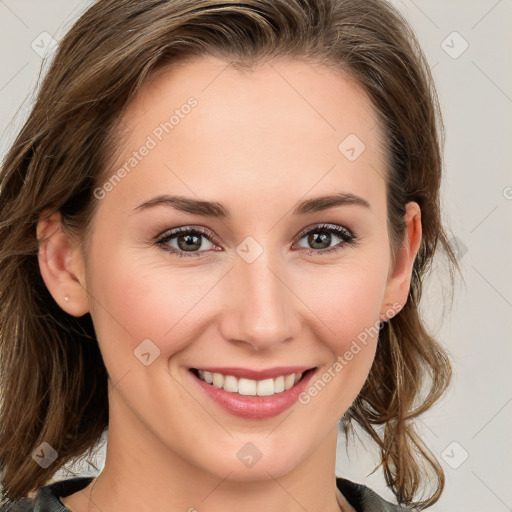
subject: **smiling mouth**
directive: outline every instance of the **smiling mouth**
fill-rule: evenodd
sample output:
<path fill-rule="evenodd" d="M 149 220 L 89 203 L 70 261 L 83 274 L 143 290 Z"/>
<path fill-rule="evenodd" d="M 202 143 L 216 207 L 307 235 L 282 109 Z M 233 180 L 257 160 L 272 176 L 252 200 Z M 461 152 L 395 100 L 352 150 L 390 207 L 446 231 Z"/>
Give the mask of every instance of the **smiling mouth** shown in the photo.
<path fill-rule="evenodd" d="M 248 396 L 270 396 L 288 391 L 304 378 L 307 374 L 317 369 L 315 367 L 299 373 L 293 373 L 280 375 L 274 378 L 269 378 L 260 380 L 256 380 L 244 378 L 238 378 L 232 375 L 213 372 L 191 368 L 190 371 L 199 379 L 214 387 L 223 389 L 228 392 Z"/>

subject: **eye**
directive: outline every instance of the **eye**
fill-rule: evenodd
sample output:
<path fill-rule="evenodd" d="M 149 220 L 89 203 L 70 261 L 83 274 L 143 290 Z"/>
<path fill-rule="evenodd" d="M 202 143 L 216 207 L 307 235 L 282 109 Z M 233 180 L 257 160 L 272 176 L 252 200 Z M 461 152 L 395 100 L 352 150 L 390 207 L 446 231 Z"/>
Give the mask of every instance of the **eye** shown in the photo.
<path fill-rule="evenodd" d="M 209 244 L 212 244 L 211 238 L 215 238 L 205 229 L 200 227 L 196 228 L 185 227 L 183 228 L 178 228 L 168 233 L 156 242 L 159 245 L 165 250 L 180 257 L 196 257 L 201 256 L 203 251 L 210 248 L 203 246 L 203 241 L 207 240 Z M 170 245 L 171 242 L 176 245 Z"/>
<path fill-rule="evenodd" d="M 347 244 L 356 246 L 357 238 L 347 227 L 329 224 L 322 224 L 303 232 L 299 235 L 302 239 L 307 238 L 306 243 L 314 249 L 311 249 L 304 251 L 307 255 L 325 255 L 340 250 Z M 336 241 L 337 238 L 340 241 L 333 246 L 330 246 L 331 243 Z"/>
<path fill-rule="evenodd" d="M 180 257 L 201 257 L 202 253 L 211 249 L 216 251 L 223 250 L 218 247 L 212 249 L 212 240 L 217 241 L 216 237 L 207 229 L 200 227 L 180 227 L 169 232 L 155 242 L 165 250 Z M 350 230 L 345 227 L 331 224 L 322 224 L 303 232 L 299 235 L 301 240 L 307 238 L 306 243 L 310 245 L 314 249 L 308 249 L 304 252 L 309 255 L 324 255 L 341 249 L 345 244 L 356 245 L 357 240 L 356 236 Z M 334 246 L 330 247 L 331 243 L 337 239 L 339 240 Z M 206 247 L 202 243 L 207 240 Z"/>

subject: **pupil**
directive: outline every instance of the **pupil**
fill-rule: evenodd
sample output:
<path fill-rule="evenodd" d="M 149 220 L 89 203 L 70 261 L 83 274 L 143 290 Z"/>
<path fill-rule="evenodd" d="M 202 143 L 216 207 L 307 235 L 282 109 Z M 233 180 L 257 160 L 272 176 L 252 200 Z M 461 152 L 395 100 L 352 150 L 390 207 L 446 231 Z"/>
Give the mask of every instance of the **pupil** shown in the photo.
<path fill-rule="evenodd" d="M 200 241 L 200 237 L 197 235 L 192 235 L 188 234 L 190 235 L 182 235 L 182 236 L 178 238 L 178 243 L 180 247 L 181 250 L 185 250 L 187 251 L 193 249 L 199 249 L 200 245 L 201 245 Z M 187 240 L 186 241 L 182 243 L 183 239 Z M 198 247 L 194 247 L 195 244 Z"/>
<path fill-rule="evenodd" d="M 328 247 L 330 244 L 331 238 L 331 234 L 329 233 L 325 233 L 317 234 L 319 233 L 315 233 L 309 236 L 309 242 L 314 248 L 318 248 L 320 249 Z M 324 247 L 321 246 L 323 242 L 328 244 Z M 320 244 L 320 247 L 317 247 L 317 244 Z"/>

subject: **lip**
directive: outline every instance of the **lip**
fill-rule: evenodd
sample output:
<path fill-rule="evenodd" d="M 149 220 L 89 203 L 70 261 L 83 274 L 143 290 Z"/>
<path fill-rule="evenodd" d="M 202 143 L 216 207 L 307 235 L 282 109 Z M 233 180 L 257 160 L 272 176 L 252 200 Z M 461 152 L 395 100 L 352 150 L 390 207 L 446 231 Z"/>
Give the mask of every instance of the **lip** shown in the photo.
<path fill-rule="evenodd" d="M 197 369 L 214 373 L 219 373 L 225 375 L 230 375 L 239 379 L 244 378 L 254 380 L 261 380 L 289 375 L 293 373 L 303 373 L 308 370 L 314 368 L 310 366 L 288 366 L 286 367 L 282 366 L 262 370 L 258 370 L 236 367 L 207 367 L 195 368 Z"/>
<path fill-rule="evenodd" d="M 306 389 L 309 383 L 318 370 L 316 367 L 306 373 L 294 386 L 287 390 L 271 396 L 250 396 L 226 391 L 222 388 L 218 388 L 200 379 L 191 369 L 187 372 L 199 387 L 210 399 L 224 410 L 236 416 L 251 419 L 265 419 L 278 415 L 296 403 L 300 394 Z M 222 374 L 227 368 L 222 368 L 223 372 L 217 372 Z M 306 367 L 304 371 L 309 370 Z M 278 375 L 285 375 L 281 373 Z"/>

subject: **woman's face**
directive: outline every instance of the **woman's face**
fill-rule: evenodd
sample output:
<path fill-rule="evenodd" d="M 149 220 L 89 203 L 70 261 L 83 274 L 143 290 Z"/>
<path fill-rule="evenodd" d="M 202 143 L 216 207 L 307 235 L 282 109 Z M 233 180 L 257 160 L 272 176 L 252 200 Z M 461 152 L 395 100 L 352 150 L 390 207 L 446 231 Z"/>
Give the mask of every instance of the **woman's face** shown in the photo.
<path fill-rule="evenodd" d="M 89 249 L 77 274 L 85 287 L 96 332 L 112 385 L 110 392 L 111 423 L 122 427 L 133 444 L 155 447 L 154 454 L 173 453 L 199 469 L 238 481 L 284 475 L 316 454 L 329 439 L 329 449 L 339 420 L 357 396 L 369 372 L 375 353 L 379 318 L 395 315 L 406 300 L 414 251 L 406 251 L 393 267 L 387 225 L 385 176 L 386 165 L 374 109 L 359 87 L 339 72 L 296 61 L 284 61 L 242 73 L 215 59 L 196 59 L 155 77 L 128 107 L 121 124 L 126 137 L 109 182 L 95 192 L 98 202 Z M 214 378 L 214 384 L 203 383 L 190 369 L 209 369 L 248 380 Z M 316 368 L 289 390 L 282 392 L 283 378 L 294 372 Z M 244 394 L 219 390 L 219 386 L 238 386 Z M 276 369 L 277 374 L 251 373 Z M 175 233 L 178 228 L 195 232 Z"/>

